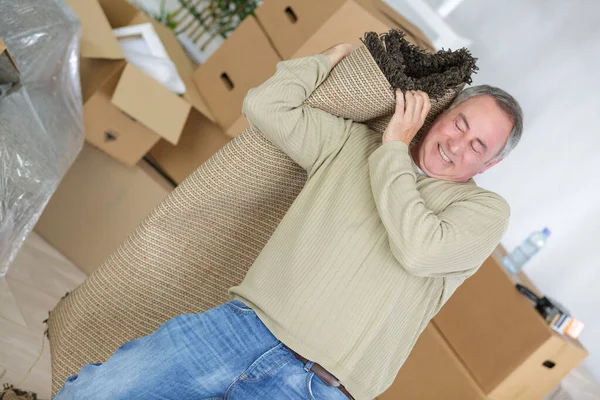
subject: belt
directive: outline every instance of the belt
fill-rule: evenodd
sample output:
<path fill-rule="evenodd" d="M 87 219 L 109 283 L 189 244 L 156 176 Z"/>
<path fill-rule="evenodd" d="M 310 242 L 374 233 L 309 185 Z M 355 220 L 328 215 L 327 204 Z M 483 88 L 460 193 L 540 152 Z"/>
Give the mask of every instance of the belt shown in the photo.
<path fill-rule="evenodd" d="M 328 385 L 334 387 L 338 389 L 351 400 L 353 400 L 353 398 L 350 394 L 337 378 L 320 365 L 316 363 L 312 363 L 310 370 L 321 379 Z M 288 348 L 296 358 L 306 365 L 310 361 L 294 351 Z"/>

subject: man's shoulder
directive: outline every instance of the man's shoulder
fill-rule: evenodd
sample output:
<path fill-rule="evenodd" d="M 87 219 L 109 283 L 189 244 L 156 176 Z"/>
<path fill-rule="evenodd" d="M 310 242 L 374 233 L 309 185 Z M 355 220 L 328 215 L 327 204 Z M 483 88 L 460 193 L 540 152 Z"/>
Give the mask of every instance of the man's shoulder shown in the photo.
<path fill-rule="evenodd" d="M 501 218 L 508 218 L 510 215 L 510 207 L 508 203 L 502 196 L 497 193 L 479 186 L 472 180 L 462 183 L 447 181 L 438 181 L 435 189 L 436 195 L 446 198 L 446 206 L 459 202 L 464 203 L 471 203 L 475 206 L 482 208 L 488 208 Z"/>
<path fill-rule="evenodd" d="M 478 186 L 472 179 L 468 185 L 468 197 L 471 201 L 476 202 L 481 206 L 486 206 L 492 208 L 502 216 L 508 219 L 510 215 L 510 206 L 506 200 L 502 196 L 495 192 Z"/>

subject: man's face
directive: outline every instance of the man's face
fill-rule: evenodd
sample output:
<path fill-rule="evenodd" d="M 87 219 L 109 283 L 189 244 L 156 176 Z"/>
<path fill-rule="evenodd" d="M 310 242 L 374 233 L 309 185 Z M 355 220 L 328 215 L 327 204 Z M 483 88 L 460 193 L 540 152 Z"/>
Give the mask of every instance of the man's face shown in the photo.
<path fill-rule="evenodd" d="M 458 182 L 464 182 L 500 161 L 496 160 L 490 162 L 503 148 L 513 127 L 513 121 L 498 105 L 491 96 L 478 96 L 465 101 L 449 111 L 439 116 L 423 139 L 416 148 L 416 160 L 418 165 L 429 177 Z"/>

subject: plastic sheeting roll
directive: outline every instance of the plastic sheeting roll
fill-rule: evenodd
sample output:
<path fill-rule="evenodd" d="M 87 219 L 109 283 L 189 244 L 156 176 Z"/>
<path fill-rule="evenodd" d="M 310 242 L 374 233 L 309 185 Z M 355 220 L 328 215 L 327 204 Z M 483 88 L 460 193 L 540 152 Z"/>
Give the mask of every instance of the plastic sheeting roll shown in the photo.
<path fill-rule="evenodd" d="M 78 19 L 62 0 L 0 0 L 0 36 L 18 69 L 4 57 L 0 64 L 0 277 L 4 276 L 21 245 L 32 229 L 60 180 L 81 149 L 83 142 L 82 104 L 79 75 L 79 48 L 80 26 Z"/>

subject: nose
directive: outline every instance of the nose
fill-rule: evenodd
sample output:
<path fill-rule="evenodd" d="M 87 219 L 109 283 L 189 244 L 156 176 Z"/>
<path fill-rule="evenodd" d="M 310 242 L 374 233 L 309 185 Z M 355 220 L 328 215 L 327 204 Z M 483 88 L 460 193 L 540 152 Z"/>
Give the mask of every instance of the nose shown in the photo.
<path fill-rule="evenodd" d="M 455 155 L 461 155 L 464 150 L 466 144 L 466 140 L 465 135 L 461 134 L 459 134 L 452 136 L 448 141 L 448 150 Z"/>

